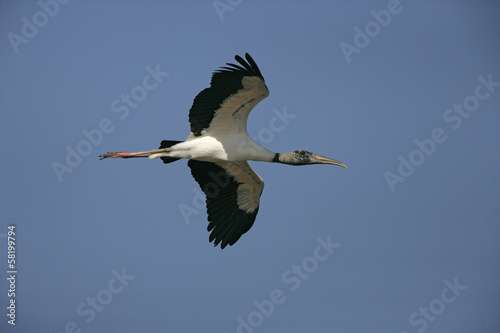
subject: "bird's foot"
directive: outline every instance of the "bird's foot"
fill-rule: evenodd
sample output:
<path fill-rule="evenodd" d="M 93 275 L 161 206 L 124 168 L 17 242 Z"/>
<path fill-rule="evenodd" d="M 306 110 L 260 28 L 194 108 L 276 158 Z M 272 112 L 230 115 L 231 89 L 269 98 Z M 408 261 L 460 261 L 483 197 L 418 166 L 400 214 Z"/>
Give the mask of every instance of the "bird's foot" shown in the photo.
<path fill-rule="evenodd" d="M 115 151 L 117 152 L 109 152 L 105 154 L 100 155 L 100 160 L 107 158 L 127 158 L 130 153 L 119 151 Z"/>

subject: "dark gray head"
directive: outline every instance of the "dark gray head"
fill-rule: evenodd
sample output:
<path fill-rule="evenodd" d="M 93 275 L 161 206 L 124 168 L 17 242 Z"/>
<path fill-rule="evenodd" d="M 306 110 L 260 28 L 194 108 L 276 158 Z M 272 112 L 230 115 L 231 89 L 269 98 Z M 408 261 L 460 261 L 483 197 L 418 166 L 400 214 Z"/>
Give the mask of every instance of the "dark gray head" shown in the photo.
<path fill-rule="evenodd" d="M 275 162 L 292 165 L 298 165 L 321 164 L 331 164 L 341 166 L 347 169 L 346 165 L 341 162 L 316 154 L 303 150 L 297 150 L 292 152 L 286 153 L 277 153 L 273 161 Z"/>

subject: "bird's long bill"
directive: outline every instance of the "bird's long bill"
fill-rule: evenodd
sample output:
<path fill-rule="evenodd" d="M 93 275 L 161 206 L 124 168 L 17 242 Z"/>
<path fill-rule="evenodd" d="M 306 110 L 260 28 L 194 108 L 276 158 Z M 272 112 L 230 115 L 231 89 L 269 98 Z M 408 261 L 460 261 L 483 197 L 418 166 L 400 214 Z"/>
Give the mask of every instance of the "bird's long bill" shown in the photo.
<path fill-rule="evenodd" d="M 343 167 L 347 169 L 347 166 L 343 163 L 339 161 L 322 156 L 317 154 L 313 154 L 312 159 L 314 163 L 321 164 L 330 164 L 337 165 Z"/>

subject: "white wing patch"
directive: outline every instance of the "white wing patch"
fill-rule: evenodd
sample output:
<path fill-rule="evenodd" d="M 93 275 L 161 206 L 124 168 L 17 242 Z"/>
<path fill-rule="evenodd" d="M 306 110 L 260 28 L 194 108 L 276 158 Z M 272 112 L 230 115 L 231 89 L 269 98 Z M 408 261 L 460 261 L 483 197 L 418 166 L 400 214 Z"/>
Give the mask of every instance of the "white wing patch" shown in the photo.
<path fill-rule="evenodd" d="M 225 170 L 232 177 L 239 183 L 237 195 L 237 200 L 238 208 L 248 213 L 253 213 L 258 209 L 261 195 L 264 187 L 264 183 L 262 179 L 249 165 L 246 161 L 242 161 L 238 162 L 222 162 L 216 163 Z"/>
<path fill-rule="evenodd" d="M 236 94 L 232 95 L 222 102 L 221 106 L 216 112 L 210 124 L 205 133 L 216 132 L 220 133 L 227 132 L 241 132 L 246 133 L 247 119 L 250 112 L 258 103 L 269 95 L 269 91 L 262 79 L 256 76 L 250 77 L 243 77 L 242 81 L 243 89 L 240 89 Z"/>

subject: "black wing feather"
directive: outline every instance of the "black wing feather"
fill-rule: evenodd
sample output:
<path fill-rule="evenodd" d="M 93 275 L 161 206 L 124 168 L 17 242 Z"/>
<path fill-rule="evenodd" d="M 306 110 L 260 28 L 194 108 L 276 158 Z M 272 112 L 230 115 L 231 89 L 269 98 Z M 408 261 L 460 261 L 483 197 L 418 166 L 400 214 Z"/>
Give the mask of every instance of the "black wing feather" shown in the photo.
<path fill-rule="evenodd" d="M 209 241 L 214 242 L 214 246 L 221 244 L 222 249 L 228 245 L 233 245 L 245 233 L 252 227 L 258 212 L 258 207 L 253 213 L 248 213 L 239 209 L 237 202 L 237 191 L 240 184 L 221 167 L 215 163 L 193 160 L 189 160 L 188 165 L 194 178 L 198 183 L 206 196 L 206 200 L 208 219 L 209 223 L 207 229 L 211 233 L 209 237 Z"/>
<path fill-rule="evenodd" d="M 214 72 L 211 79 L 210 87 L 203 90 L 195 97 L 194 101 L 189 113 L 189 120 L 192 133 L 196 136 L 200 136 L 202 130 L 208 127 L 215 113 L 219 108 L 225 99 L 234 94 L 239 90 L 243 88 L 242 83 L 243 76 L 259 76 L 264 82 L 264 78 L 255 62 L 247 52 L 245 55 L 246 61 L 241 57 L 236 54 L 235 59 L 240 65 L 227 63 L 228 66 L 222 67 Z"/>

